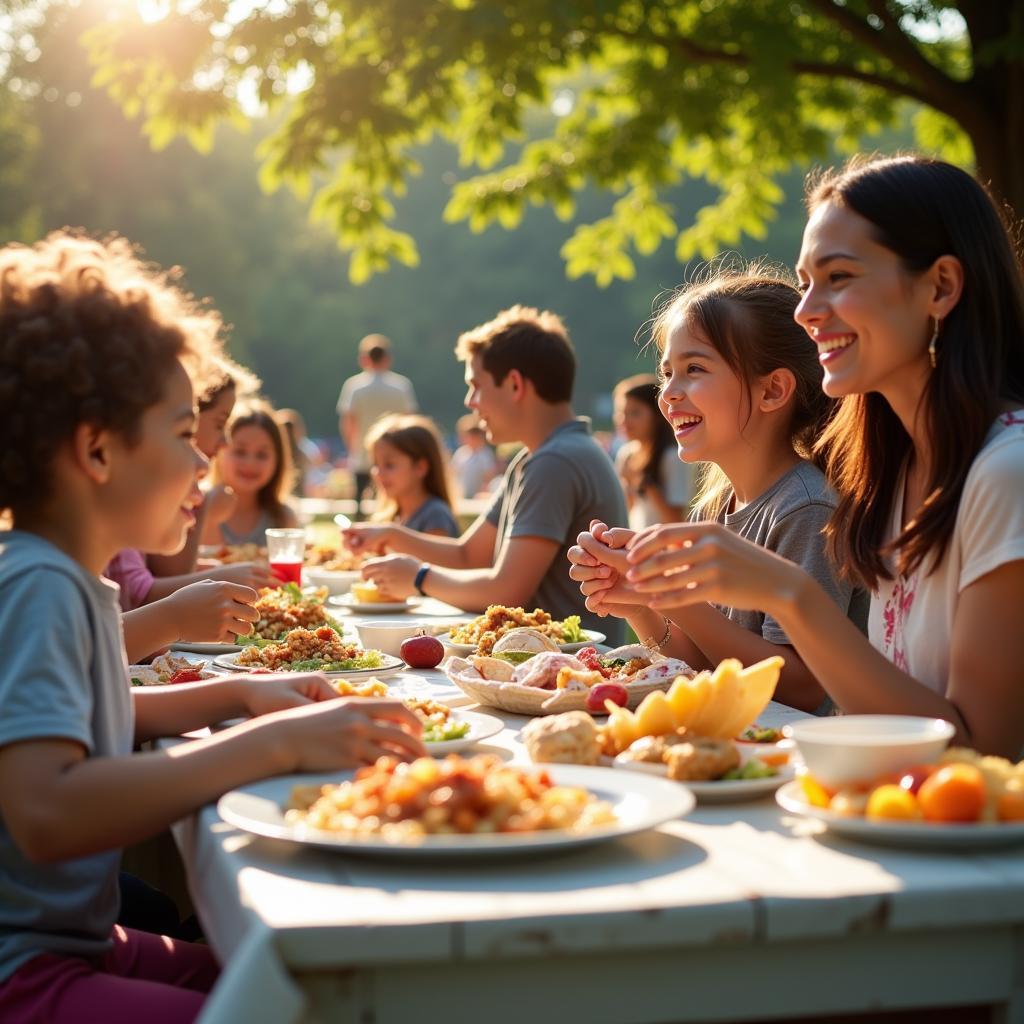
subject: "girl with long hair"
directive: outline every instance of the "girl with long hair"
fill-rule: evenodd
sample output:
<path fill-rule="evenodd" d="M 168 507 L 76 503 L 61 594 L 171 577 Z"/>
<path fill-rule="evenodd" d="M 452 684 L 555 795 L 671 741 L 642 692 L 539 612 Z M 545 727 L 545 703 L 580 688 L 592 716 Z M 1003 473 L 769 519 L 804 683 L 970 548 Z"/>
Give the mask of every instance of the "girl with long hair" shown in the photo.
<path fill-rule="evenodd" d="M 380 419 L 367 434 L 367 448 L 372 462 L 371 475 L 378 489 L 379 506 L 373 517 L 375 521 L 398 523 L 418 532 L 458 538 L 460 530 L 451 508 L 448 470 L 442 441 L 435 425 L 429 418 L 417 415 L 393 415 Z"/>
<path fill-rule="evenodd" d="M 227 445 L 216 458 L 212 482 L 225 485 L 233 491 L 236 500 L 231 515 L 219 523 L 207 522 L 203 537 L 204 543 L 220 545 L 265 544 L 265 530 L 272 527 L 294 527 L 298 525 L 296 514 L 286 500 L 291 491 L 291 458 L 281 429 L 268 403 L 254 401 L 235 412 L 227 426 Z"/>
<path fill-rule="evenodd" d="M 685 287 L 662 307 L 654 321 L 651 337 L 660 355 L 660 409 L 674 431 L 679 458 L 689 464 L 704 463 L 692 516 L 797 562 L 816 578 L 841 616 L 863 617 L 863 602 L 856 602 L 851 583 L 840 581 L 826 555 L 821 531 L 835 508 L 835 498 L 814 458 L 812 444 L 833 412 L 833 404 L 821 391 L 821 367 L 792 316 L 801 296 L 781 272 L 756 267 L 714 271 L 702 282 Z M 572 578 L 580 581 L 591 610 L 625 617 L 636 633 L 650 645 L 703 669 L 730 655 L 749 663 L 780 652 L 787 660 L 776 692 L 781 701 L 814 712 L 827 707 L 823 690 L 791 646 L 785 627 L 772 615 L 724 601 L 676 609 L 667 617 L 622 582 L 628 546 L 645 535 L 599 523 L 582 536 L 569 554 Z"/>
<path fill-rule="evenodd" d="M 803 296 L 795 315 L 823 366 L 825 393 L 841 400 L 840 412 L 818 441 L 840 498 L 826 531 L 829 549 L 847 577 L 872 591 L 868 643 L 822 598 L 820 586 L 797 566 L 710 523 L 661 528 L 635 539 L 629 552 L 628 586 L 660 611 L 710 601 L 764 610 L 780 621 L 799 655 L 843 711 L 943 717 L 956 725 L 956 742 L 1015 759 L 1024 747 L 1024 635 L 1019 620 L 1024 588 L 1024 281 L 1010 231 L 987 192 L 969 174 L 945 162 L 919 157 L 858 160 L 813 182 L 808 195 L 809 215 L 798 266 Z"/>

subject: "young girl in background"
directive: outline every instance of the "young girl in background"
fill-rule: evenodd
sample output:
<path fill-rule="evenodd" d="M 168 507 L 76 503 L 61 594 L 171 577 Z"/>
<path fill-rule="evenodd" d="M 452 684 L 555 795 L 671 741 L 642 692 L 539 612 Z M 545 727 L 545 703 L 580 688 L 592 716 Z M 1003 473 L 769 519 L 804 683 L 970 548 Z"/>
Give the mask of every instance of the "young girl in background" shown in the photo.
<path fill-rule="evenodd" d="M 851 584 L 841 581 L 826 555 L 821 531 L 835 508 L 835 498 L 820 469 L 811 459 L 811 446 L 832 412 L 832 403 L 821 391 L 821 368 L 792 317 L 800 294 L 782 275 L 754 268 L 743 272 L 723 272 L 679 292 L 657 315 L 651 335 L 660 355 L 661 409 L 674 431 L 680 458 L 688 463 L 705 462 L 692 516 L 700 520 L 721 523 L 726 530 L 798 562 L 816 578 L 841 615 L 858 614 Z M 712 667 L 725 657 L 736 657 L 747 664 L 781 653 L 786 661 L 777 690 L 778 700 L 808 711 L 825 710 L 825 694 L 791 646 L 787 633 L 773 616 L 722 603 L 695 605 L 666 617 L 654 610 L 621 579 L 627 568 L 625 548 L 636 534 L 597 523 L 570 552 L 572 578 L 580 580 L 591 609 L 624 617 L 642 640 L 699 668 Z"/>
<path fill-rule="evenodd" d="M 221 522 L 206 521 L 202 542 L 215 545 L 265 544 L 265 532 L 268 527 L 297 527 L 297 517 L 286 500 L 291 491 L 291 459 L 282 431 L 269 404 L 254 401 L 233 416 L 227 427 L 227 445 L 216 459 L 213 483 L 227 485 L 235 494 L 235 503 L 230 515 Z"/>
<path fill-rule="evenodd" d="M 856 162 L 813 183 L 798 270 L 804 296 L 795 314 L 824 370 L 824 390 L 841 401 L 840 411 L 821 440 L 840 501 L 827 529 L 829 548 L 845 574 L 872 592 L 867 641 L 844 620 L 802 569 L 711 525 L 680 526 L 635 543 L 629 555 L 631 583 L 644 600 L 674 616 L 676 607 L 705 600 L 764 610 L 779 621 L 800 655 L 843 712 L 938 716 L 956 724 L 956 743 L 1015 759 L 1024 751 L 1024 631 L 1019 627 L 1024 588 L 1024 280 L 1010 231 L 988 194 L 968 173 L 943 162 L 914 156 Z"/>
<path fill-rule="evenodd" d="M 369 430 L 366 442 L 372 465 L 371 474 L 377 488 L 381 504 L 373 518 L 377 521 L 398 523 L 414 531 L 455 538 L 460 535 L 459 526 L 452 512 L 446 461 L 442 442 L 436 427 L 430 419 L 416 415 L 395 415 L 382 418 Z"/>
<path fill-rule="evenodd" d="M 0 418 L 0 508 L 12 510 L 13 528 L 0 541 L 0 896 L 0 1020 L 7 1022 L 184 1024 L 195 1019 L 218 971 L 209 948 L 116 927 L 119 848 L 153 835 L 229 790 L 257 779 L 298 771 L 331 771 L 375 760 L 390 749 L 405 759 L 423 754 L 416 719 L 398 702 L 338 699 L 321 674 L 230 678 L 163 688 L 132 689 L 128 684 L 116 588 L 99 573 L 119 548 L 172 552 L 182 543 L 200 497 L 196 482 L 206 462 L 192 445 L 195 420 L 189 371 L 218 347 L 219 320 L 138 260 L 123 239 L 99 243 L 59 233 L 31 248 L 10 246 L 0 252 L 0 314 L 4 343 L 0 390 L 6 414 Z M 246 714 L 253 720 L 167 752 L 132 753 L 133 745 Z"/>
<path fill-rule="evenodd" d="M 616 467 L 623 485 L 631 530 L 640 530 L 660 522 L 673 522 L 686 518 L 687 508 L 693 496 L 694 466 L 678 458 L 672 427 L 662 414 L 659 404 L 660 391 L 657 378 L 650 374 L 638 374 L 620 382 L 614 390 L 614 417 L 616 428 L 627 440 L 616 456 Z"/>

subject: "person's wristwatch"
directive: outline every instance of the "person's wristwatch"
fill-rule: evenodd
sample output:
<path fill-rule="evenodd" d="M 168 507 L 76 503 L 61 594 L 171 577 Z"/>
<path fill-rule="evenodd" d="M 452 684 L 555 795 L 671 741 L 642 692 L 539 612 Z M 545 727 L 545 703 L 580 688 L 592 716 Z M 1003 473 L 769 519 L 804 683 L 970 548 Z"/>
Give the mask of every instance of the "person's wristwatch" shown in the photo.
<path fill-rule="evenodd" d="M 414 589 L 422 596 L 427 596 L 423 588 L 423 584 L 426 577 L 430 570 L 431 566 L 426 563 L 422 563 L 417 571 L 414 580 Z"/>

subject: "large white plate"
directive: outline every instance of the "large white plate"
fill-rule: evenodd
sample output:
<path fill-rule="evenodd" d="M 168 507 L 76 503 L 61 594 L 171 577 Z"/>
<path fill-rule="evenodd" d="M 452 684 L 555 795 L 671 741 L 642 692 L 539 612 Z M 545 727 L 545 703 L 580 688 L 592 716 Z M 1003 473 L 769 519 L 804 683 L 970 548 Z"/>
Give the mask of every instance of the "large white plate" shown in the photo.
<path fill-rule="evenodd" d="M 180 641 L 171 644 L 171 650 L 210 655 L 216 655 L 240 652 L 244 648 L 240 645 L 227 643 L 212 643 Z"/>
<path fill-rule="evenodd" d="M 407 611 L 419 605 L 419 598 L 411 598 L 398 602 L 384 602 L 366 603 L 357 601 L 351 593 L 328 598 L 329 604 L 347 609 L 353 612 L 362 613 L 393 613 Z"/>
<path fill-rule="evenodd" d="M 434 756 L 441 756 L 466 749 L 481 741 L 497 734 L 505 728 L 505 723 L 494 716 L 478 712 L 453 710 L 449 719 L 458 722 L 466 722 L 471 726 L 467 735 L 459 739 L 425 744 L 429 753 Z"/>
<path fill-rule="evenodd" d="M 686 787 L 667 780 L 624 773 L 605 768 L 561 765 L 534 766 L 534 771 L 546 770 L 556 784 L 582 787 L 612 804 L 618 820 L 613 824 L 579 833 L 557 830 L 517 833 L 425 836 L 415 844 L 398 844 L 380 839 L 343 837 L 285 822 L 284 809 L 294 786 L 316 782 L 335 783 L 351 779 L 354 773 L 347 772 L 326 776 L 291 776 L 265 780 L 225 794 L 217 804 L 219 815 L 232 826 L 261 836 L 346 852 L 421 858 L 426 857 L 465 858 L 549 851 L 600 843 L 641 832 L 690 813 L 696 800 Z"/>
<path fill-rule="evenodd" d="M 776 802 L 787 811 L 822 822 L 830 830 L 841 836 L 875 844 L 938 850 L 998 846 L 1024 843 L 1024 823 L 958 824 L 944 824 L 924 822 L 884 821 L 859 817 L 846 817 L 823 808 L 813 807 L 805 801 L 799 781 L 793 781 L 782 787 L 776 794 Z"/>
<path fill-rule="evenodd" d="M 342 678 L 353 679 L 374 677 L 383 678 L 393 675 L 405 669 L 406 665 L 401 659 L 382 653 L 383 664 L 377 668 L 353 669 L 323 673 L 330 678 Z M 228 654 L 216 658 L 214 664 L 222 668 L 240 672 L 245 672 L 261 666 L 257 665 L 239 665 L 238 660 L 241 652 L 233 654 Z M 279 671 L 294 671 L 290 669 L 282 669 Z"/>
<path fill-rule="evenodd" d="M 755 799 L 771 794 L 794 776 L 794 769 L 789 766 L 780 766 L 775 776 L 753 779 L 698 781 L 685 781 L 684 785 L 691 790 L 699 803 L 715 803 L 738 802 Z M 622 760 L 620 755 L 612 761 L 616 768 L 656 776 L 667 779 L 667 766 L 660 764 Z"/>
<path fill-rule="evenodd" d="M 598 631 L 585 629 L 581 631 L 586 639 L 580 642 L 559 645 L 559 649 L 564 653 L 574 653 L 586 646 L 591 646 L 602 642 L 606 639 L 606 635 Z M 440 636 L 442 641 L 449 653 L 462 657 L 467 657 L 476 653 L 477 644 L 468 644 L 456 643 L 450 640 L 445 636 Z"/>

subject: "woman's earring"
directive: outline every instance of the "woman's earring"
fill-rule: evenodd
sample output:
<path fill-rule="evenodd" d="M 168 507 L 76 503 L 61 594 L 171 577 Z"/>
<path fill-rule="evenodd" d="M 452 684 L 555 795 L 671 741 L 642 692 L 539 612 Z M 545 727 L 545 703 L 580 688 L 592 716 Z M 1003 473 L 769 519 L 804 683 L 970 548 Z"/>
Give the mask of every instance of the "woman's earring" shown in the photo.
<path fill-rule="evenodd" d="M 928 352 L 931 366 L 934 370 L 937 364 L 936 347 L 940 331 L 940 318 L 934 317 L 934 329 L 928 347 Z"/>

